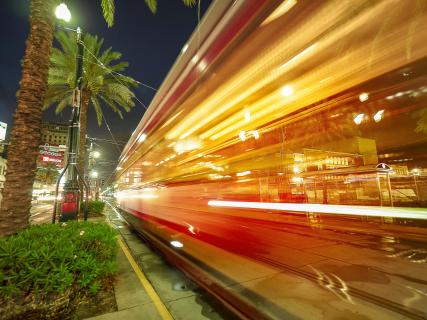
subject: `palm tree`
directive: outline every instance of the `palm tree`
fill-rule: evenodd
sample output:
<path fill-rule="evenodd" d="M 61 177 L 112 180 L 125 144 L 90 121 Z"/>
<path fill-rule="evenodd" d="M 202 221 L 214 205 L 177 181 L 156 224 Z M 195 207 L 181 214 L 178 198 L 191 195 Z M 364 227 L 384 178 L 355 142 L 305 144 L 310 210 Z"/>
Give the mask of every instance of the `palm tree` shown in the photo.
<path fill-rule="evenodd" d="M 0 236 L 13 233 L 28 226 L 28 222 L 32 196 L 32 187 L 34 180 L 41 133 L 42 107 L 47 85 L 50 55 L 53 37 L 54 22 L 53 11 L 57 0 L 32 0 L 30 10 L 30 31 L 27 41 L 22 67 L 22 76 L 17 97 L 18 103 L 14 116 L 14 123 L 11 134 L 11 142 L 8 155 L 8 168 L 3 193 L 3 197 L 0 215 Z"/>
<path fill-rule="evenodd" d="M 36 178 L 35 180 L 41 184 L 51 185 L 56 183 L 59 173 L 58 169 L 55 164 L 51 163 L 47 163 L 49 164 L 42 165 L 37 168 L 36 174 Z"/>
<path fill-rule="evenodd" d="M 124 71 L 128 65 L 128 62 L 118 61 L 121 57 L 121 53 L 112 51 L 111 47 L 102 51 L 103 39 L 85 33 L 83 38 L 84 48 L 82 94 L 82 103 L 80 113 L 80 136 L 79 159 L 79 171 L 84 174 L 85 145 L 87 126 L 87 114 L 89 105 L 93 107 L 97 117 L 98 125 L 102 125 L 103 113 L 101 107 L 101 102 L 113 110 L 123 119 L 122 109 L 127 112 L 134 106 L 134 95 L 130 88 L 138 86 L 132 78 L 117 73 Z M 74 34 L 58 31 L 55 37 L 61 49 L 53 48 L 51 58 L 51 64 L 49 72 L 48 87 L 44 104 L 44 109 L 56 104 L 56 113 L 60 113 L 67 106 L 72 106 L 73 92 L 75 84 L 77 44 Z"/>
<path fill-rule="evenodd" d="M 26 47 L 22 67 L 22 75 L 17 98 L 18 102 L 14 117 L 14 122 L 11 133 L 11 142 L 8 157 L 8 170 L 6 176 L 6 180 L 3 191 L 3 198 L 0 211 L 0 236 L 12 234 L 28 226 L 29 222 L 33 183 L 35 178 L 36 162 L 41 133 L 42 107 L 46 92 L 49 66 L 49 60 L 52 47 L 55 18 L 53 14 L 55 7 L 61 0 L 31 0 L 30 7 L 30 31 L 26 43 Z M 108 25 L 112 26 L 114 19 L 114 0 L 101 0 L 101 5 L 104 17 Z M 157 7 L 157 0 L 144 0 L 153 14 Z M 189 5 L 195 4 L 195 0 L 183 0 L 184 4 Z"/>

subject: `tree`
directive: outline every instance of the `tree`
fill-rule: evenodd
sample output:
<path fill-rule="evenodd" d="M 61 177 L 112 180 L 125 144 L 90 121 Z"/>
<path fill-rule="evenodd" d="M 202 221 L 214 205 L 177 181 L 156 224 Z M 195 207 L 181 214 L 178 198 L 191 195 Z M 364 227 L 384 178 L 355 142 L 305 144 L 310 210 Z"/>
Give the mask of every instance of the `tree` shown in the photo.
<path fill-rule="evenodd" d="M 29 221 L 32 193 L 32 186 L 35 178 L 36 162 L 41 133 L 42 108 L 47 86 L 50 53 L 52 48 L 54 25 L 54 9 L 60 0 L 31 0 L 30 7 L 30 31 L 26 43 L 26 47 L 22 67 L 22 74 L 17 98 L 18 102 L 14 117 L 14 121 L 11 133 L 11 142 L 8 157 L 8 168 L 3 193 L 2 205 L 0 211 L 0 237 L 15 233 L 29 225 Z M 101 5 L 104 17 L 108 25 L 112 26 L 114 19 L 114 0 L 101 0 Z M 152 12 L 156 12 L 157 0 L 144 0 Z M 183 0 L 186 5 L 193 5 L 195 0 Z"/>
<path fill-rule="evenodd" d="M 59 173 L 58 169 L 55 164 L 51 163 L 47 163 L 49 164 L 45 164 L 38 167 L 36 173 L 36 181 L 42 184 L 50 185 L 55 184 L 59 175 Z"/>
<path fill-rule="evenodd" d="M 8 168 L 3 193 L 3 197 L 0 215 L 0 235 L 7 235 L 18 231 L 28 226 L 28 222 L 32 196 L 32 186 L 34 181 L 38 149 L 41 133 L 42 107 L 47 85 L 49 61 L 53 37 L 54 22 L 53 11 L 57 0 L 32 0 L 30 10 L 30 31 L 27 41 L 22 67 L 22 76 L 17 97 L 18 103 L 14 116 L 14 123 L 11 134 L 11 142 L 8 155 Z"/>
<path fill-rule="evenodd" d="M 129 66 L 127 62 L 119 61 L 121 53 L 113 51 L 111 47 L 102 51 L 103 40 L 93 35 L 85 34 L 83 38 L 84 48 L 82 94 L 82 103 L 80 113 L 80 136 L 79 159 L 79 171 L 84 174 L 85 145 L 87 126 L 87 114 L 89 106 L 93 107 L 97 117 L 98 125 L 102 125 L 103 113 L 101 107 L 101 102 L 113 110 L 123 119 L 122 109 L 127 112 L 134 106 L 134 94 L 130 88 L 137 85 L 133 79 L 118 73 L 123 71 Z M 60 113 L 67 106 L 72 106 L 73 91 L 75 85 L 77 44 L 74 34 L 58 31 L 55 37 L 61 49 L 53 48 L 49 73 L 48 88 L 44 105 L 45 109 L 56 104 L 56 113 Z"/>

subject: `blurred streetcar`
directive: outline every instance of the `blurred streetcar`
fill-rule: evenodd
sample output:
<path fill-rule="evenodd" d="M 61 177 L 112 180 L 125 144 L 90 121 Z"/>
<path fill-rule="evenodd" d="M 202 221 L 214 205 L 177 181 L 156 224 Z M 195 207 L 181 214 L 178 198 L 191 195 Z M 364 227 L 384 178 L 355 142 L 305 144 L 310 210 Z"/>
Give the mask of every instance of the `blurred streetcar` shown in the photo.
<path fill-rule="evenodd" d="M 117 170 L 118 200 L 125 218 L 143 235 L 156 245 L 167 257 L 243 319 L 358 319 L 427 318 L 427 312 L 427 104 L 427 0 L 296 1 L 222 0 L 213 3 L 202 22 L 182 51 L 124 150 Z"/>

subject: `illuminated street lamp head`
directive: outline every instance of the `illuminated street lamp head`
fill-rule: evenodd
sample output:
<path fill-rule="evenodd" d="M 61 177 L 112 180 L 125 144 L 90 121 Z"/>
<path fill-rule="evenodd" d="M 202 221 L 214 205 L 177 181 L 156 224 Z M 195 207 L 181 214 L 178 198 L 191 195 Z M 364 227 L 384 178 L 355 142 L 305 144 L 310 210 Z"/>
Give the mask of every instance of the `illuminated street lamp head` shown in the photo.
<path fill-rule="evenodd" d="M 92 179 L 93 178 L 97 178 L 98 176 L 98 172 L 96 171 L 92 171 L 91 174 Z"/>
<path fill-rule="evenodd" d="M 95 158 L 99 158 L 101 154 L 100 153 L 99 151 L 94 151 L 93 154 L 94 159 Z"/>
<path fill-rule="evenodd" d="M 63 20 L 68 23 L 71 19 L 71 13 L 66 4 L 64 3 L 62 3 L 58 5 L 55 10 L 55 14 L 58 19 Z"/>

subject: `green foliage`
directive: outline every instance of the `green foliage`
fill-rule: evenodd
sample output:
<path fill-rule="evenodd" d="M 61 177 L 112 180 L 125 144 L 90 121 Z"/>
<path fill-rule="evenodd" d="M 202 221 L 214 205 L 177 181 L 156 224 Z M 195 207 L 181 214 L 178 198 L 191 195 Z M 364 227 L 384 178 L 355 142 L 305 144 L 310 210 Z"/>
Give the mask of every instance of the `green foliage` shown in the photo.
<path fill-rule="evenodd" d="M 128 63 L 120 60 L 122 55 L 118 52 L 112 51 L 112 47 L 102 50 L 104 39 L 86 33 L 83 37 L 84 50 L 83 71 L 83 100 L 87 100 L 93 107 L 97 116 L 98 125 L 101 125 L 103 114 L 101 107 L 101 102 L 118 114 L 120 118 L 123 118 L 122 110 L 129 112 L 134 105 L 135 94 L 130 89 L 137 86 L 136 80 L 118 73 L 123 71 L 128 67 Z M 51 62 L 48 81 L 48 88 L 44 102 L 44 109 L 56 104 L 55 113 L 61 113 L 65 107 L 72 105 L 73 96 L 76 80 L 76 65 L 77 45 L 75 33 L 58 31 L 55 36 L 56 40 L 60 48 L 52 48 Z"/>
<path fill-rule="evenodd" d="M 115 5 L 115 1 L 113 0 L 101 0 L 102 13 L 103 13 L 104 18 L 107 23 L 108 27 L 112 27 L 113 23 L 114 23 Z"/>
<path fill-rule="evenodd" d="M 93 201 L 88 201 L 88 210 L 89 214 L 95 214 L 99 215 L 103 213 L 102 212 L 105 206 L 105 202 L 99 200 L 95 200 Z M 84 208 L 85 203 L 83 201 L 81 205 L 81 210 L 85 209 Z"/>
<path fill-rule="evenodd" d="M 107 24 L 110 28 L 112 26 L 114 22 L 115 6 L 115 1 L 113 0 L 101 0 L 102 13 Z M 145 0 L 145 2 L 147 6 L 152 13 L 156 13 L 157 9 L 157 0 Z M 188 6 L 192 7 L 191 6 L 195 5 L 197 0 L 183 0 L 184 5 Z"/>
<path fill-rule="evenodd" d="M 38 166 L 36 173 L 36 181 L 43 184 L 55 184 L 58 178 L 59 174 L 58 168 L 57 168 L 55 164 L 51 163 L 47 163 L 49 164 L 45 164 Z"/>
<path fill-rule="evenodd" d="M 55 293 L 62 293 L 70 287 L 74 287 L 76 291 L 83 290 L 93 293 L 98 291 L 102 280 L 113 276 L 117 269 L 116 260 L 117 249 L 116 232 L 108 225 L 104 223 L 78 222 L 72 222 L 65 224 L 46 224 L 33 226 L 15 235 L 0 239 L 0 295 L 4 297 Z"/>

